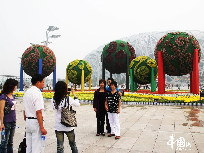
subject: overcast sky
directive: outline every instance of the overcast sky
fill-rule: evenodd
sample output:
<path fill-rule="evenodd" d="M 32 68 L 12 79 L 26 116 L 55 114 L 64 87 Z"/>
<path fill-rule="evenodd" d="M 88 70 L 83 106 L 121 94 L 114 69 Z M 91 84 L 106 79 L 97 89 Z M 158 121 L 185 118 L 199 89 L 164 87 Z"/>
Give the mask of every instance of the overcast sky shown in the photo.
<path fill-rule="evenodd" d="M 49 39 L 52 43 L 48 45 L 55 53 L 57 60 L 57 78 L 65 78 L 65 69 L 69 62 L 76 59 L 82 59 L 89 53 L 100 46 L 104 45 L 111 41 L 136 34 L 141 33 L 157 31 L 176 30 L 199 30 L 204 31 L 204 10 L 203 8 L 204 4 L 203 0 L 0 0 L 0 58 L 0 75 L 6 74 L 15 75 L 19 75 L 20 59 L 23 53 L 30 45 L 30 43 L 39 44 L 45 40 L 45 33 L 47 28 L 51 25 L 59 27 L 60 29 L 49 34 L 60 34 L 62 37 L 55 39 Z"/>

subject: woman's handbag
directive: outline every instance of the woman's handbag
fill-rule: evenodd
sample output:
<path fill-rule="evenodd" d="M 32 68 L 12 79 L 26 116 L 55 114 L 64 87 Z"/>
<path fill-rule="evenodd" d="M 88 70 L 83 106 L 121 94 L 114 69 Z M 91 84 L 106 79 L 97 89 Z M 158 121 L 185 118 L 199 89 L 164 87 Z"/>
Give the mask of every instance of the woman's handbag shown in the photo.
<path fill-rule="evenodd" d="M 65 98 L 65 104 L 63 108 L 62 107 L 61 116 L 61 124 L 62 124 L 67 127 L 76 127 L 77 125 L 76 116 L 75 118 L 76 111 L 73 110 L 71 105 L 70 107 L 69 104 L 69 96 Z M 66 107 L 67 105 L 68 103 L 68 107 Z"/>

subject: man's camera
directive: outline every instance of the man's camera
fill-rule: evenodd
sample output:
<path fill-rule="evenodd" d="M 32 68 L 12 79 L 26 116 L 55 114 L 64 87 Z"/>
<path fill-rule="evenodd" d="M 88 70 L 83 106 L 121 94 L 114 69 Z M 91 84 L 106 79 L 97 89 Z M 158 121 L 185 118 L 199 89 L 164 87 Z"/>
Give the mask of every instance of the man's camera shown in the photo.
<path fill-rule="evenodd" d="M 71 89 L 72 88 L 68 88 L 68 93 L 67 91 L 68 95 L 70 95 Z"/>

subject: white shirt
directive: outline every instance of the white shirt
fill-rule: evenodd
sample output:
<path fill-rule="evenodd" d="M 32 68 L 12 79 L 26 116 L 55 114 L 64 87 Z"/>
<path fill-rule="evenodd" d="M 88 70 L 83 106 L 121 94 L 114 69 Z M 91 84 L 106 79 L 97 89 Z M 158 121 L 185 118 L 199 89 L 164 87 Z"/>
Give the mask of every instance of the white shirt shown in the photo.
<path fill-rule="evenodd" d="M 53 108 L 55 111 L 55 124 L 54 126 L 55 130 L 60 131 L 70 131 L 74 129 L 74 127 L 67 127 L 61 124 L 61 111 L 62 109 L 65 105 L 65 100 L 64 98 L 58 106 L 58 109 L 55 108 L 54 103 L 52 98 L 51 102 L 53 106 Z M 74 106 L 78 106 L 76 107 L 80 106 L 79 100 L 77 99 L 74 100 L 72 97 L 69 97 L 69 105 Z"/>
<path fill-rule="evenodd" d="M 23 97 L 23 100 L 25 112 L 26 117 L 33 117 L 37 118 L 36 115 L 36 111 L 41 110 L 45 109 L 44 108 L 44 103 L 42 93 L 36 86 L 32 86 L 31 88 L 26 91 Z"/>

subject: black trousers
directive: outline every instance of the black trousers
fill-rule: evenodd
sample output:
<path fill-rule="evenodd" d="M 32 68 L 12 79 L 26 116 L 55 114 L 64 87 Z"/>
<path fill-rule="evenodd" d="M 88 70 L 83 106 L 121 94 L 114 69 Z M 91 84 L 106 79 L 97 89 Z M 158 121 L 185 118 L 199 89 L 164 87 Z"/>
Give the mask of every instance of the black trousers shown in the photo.
<path fill-rule="evenodd" d="M 105 116 L 107 114 L 103 112 L 98 112 L 96 113 L 97 121 L 97 134 L 105 133 L 104 132 Z"/>

